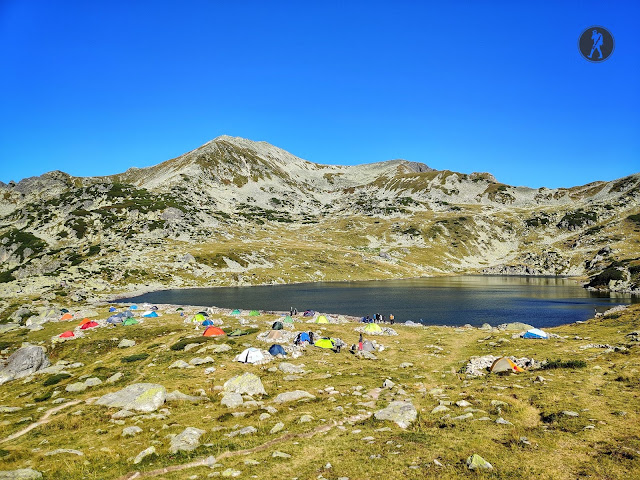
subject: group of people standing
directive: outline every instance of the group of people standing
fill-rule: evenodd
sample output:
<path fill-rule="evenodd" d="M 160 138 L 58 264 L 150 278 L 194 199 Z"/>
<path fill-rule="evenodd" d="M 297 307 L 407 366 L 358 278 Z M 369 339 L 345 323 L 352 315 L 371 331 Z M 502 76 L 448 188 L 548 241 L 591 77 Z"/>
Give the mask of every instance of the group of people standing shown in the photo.
<path fill-rule="evenodd" d="M 377 313 L 375 313 L 372 319 L 368 314 L 367 316 L 362 318 L 362 322 L 365 323 L 385 323 L 385 316 L 381 314 Z M 394 314 L 390 314 L 389 316 L 389 320 L 390 324 L 394 324 L 395 320 Z"/>

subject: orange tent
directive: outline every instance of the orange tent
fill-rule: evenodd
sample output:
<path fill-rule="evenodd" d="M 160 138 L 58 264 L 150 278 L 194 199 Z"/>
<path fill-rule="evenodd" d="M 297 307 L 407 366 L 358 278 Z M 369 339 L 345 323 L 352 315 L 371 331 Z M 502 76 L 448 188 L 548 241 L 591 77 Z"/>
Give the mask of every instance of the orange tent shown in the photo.
<path fill-rule="evenodd" d="M 91 319 L 85 318 L 80 322 L 79 326 L 81 326 L 85 324 L 86 323 L 90 322 L 90 320 Z"/>
<path fill-rule="evenodd" d="M 225 335 L 225 332 L 221 329 L 217 327 L 213 326 L 210 326 L 204 331 L 203 336 L 221 336 Z"/>
<path fill-rule="evenodd" d="M 73 337 L 75 336 L 73 332 L 71 331 L 66 331 L 59 335 L 60 338 L 68 338 Z"/>
<path fill-rule="evenodd" d="M 70 320 L 74 318 L 73 317 L 70 313 L 65 313 L 60 319 L 60 321 Z"/>
<path fill-rule="evenodd" d="M 525 371 L 517 365 L 507 357 L 501 357 L 494 361 L 490 369 L 490 371 L 494 373 L 511 372 L 520 372 Z"/>
<path fill-rule="evenodd" d="M 96 327 L 99 325 L 97 322 L 93 321 L 89 321 L 89 322 L 84 323 L 80 328 L 84 330 L 85 329 Z"/>

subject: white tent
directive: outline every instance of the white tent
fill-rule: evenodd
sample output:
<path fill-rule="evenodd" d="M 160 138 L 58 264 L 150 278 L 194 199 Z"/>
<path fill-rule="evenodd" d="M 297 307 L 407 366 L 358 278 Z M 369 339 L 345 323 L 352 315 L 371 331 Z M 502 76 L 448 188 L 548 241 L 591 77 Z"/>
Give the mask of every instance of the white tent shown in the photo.
<path fill-rule="evenodd" d="M 545 332 L 539 329 L 535 328 L 529 330 L 522 335 L 523 338 L 544 339 L 548 339 L 549 335 Z"/>
<path fill-rule="evenodd" d="M 256 363 L 264 360 L 264 356 L 260 350 L 256 348 L 251 347 L 246 349 L 235 357 L 234 361 L 245 363 Z"/>

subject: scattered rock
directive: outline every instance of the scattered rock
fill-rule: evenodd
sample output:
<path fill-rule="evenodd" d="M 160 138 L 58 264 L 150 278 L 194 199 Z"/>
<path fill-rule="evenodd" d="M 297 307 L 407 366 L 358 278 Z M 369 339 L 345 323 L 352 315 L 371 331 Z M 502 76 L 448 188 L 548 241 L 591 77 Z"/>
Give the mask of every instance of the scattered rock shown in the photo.
<path fill-rule="evenodd" d="M 417 412 L 413 404 L 407 401 L 393 401 L 384 409 L 375 412 L 374 417 L 378 420 L 386 420 L 395 422 L 400 428 L 406 428 L 417 419 Z"/>
<path fill-rule="evenodd" d="M 174 368 L 183 369 L 190 368 L 194 368 L 194 367 L 183 360 L 179 359 L 181 360 L 177 360 L 168 367 L 168 368 L 172 369 Z"/>
<path fill-rule="evenodd" d="M 272 453 L 272 457 L 275 458 L 282 458 L 286 459 L 291 458 L 291 455 L 280 451 L 275 451 Z"/>
<path fill-rule="evenodd" d="M 240 476 L 242 472 L 238 470 L 235 470 L 231 468 L 228 468 L 222 472 L 221 475 L 224 477 L 236 477 Z"/>
<path fill-rule="evenodd" d="M 127 348 L 132 347 L 136 345 L 136 342 L 133 340 L 123 339 L 119 342 L 118 347 L 119 348 Z"/>
<path fill-rule="evenodd" d="M 206 431 L 192 427 L 187 427 L 185 430 L 171 439 L 170 452 L 175 454 L 179 451 L 193 451 L 200 445 L 199 440 L 201 436 Z"/>
<path fill-rule="evenodd" d="M 221 405 L 230 408 L 235 408 L 243 404 L 243 400 L 242 396 L 238 393 L 228 393 L 223 396 L 221 401 Z"/>
<path fill-rule="evenodd" d="M 299 418 L 299 423 L 307 423 L 313 421 L 314 418 L 310 415 L 306 414 Z"/>
<path fill-rule="evenodd" d="M 383 383 L 382 387 L 385 388 L 391 389 L 392 388 L 395 386 L 395 383 L 389 379 L 386 379 Z"/>
<path fill-rule="evenodd" d="M 149 383 L 140 383 L 130 385 L 119 391 L 107 394 L 99 398 L 95 403 L 101 405 L 108 407 L 115 407 L 144 412 L 151 412 L 155 411 L 165 402 L 166 396 L 166 389 L 162 385 Z"/>
<path fill-rule="evenodd" d="M 438 405 L 440 406 L 436 406 L 431 412 L 433 414 L 441 413 L 449 411 L 451 409 L 444 405 Z"/>
<path fill-rule="evenodd" d="M 110 376 L 106 381 L 106 383 L 114 383 L 121 379 L 123 376 L 124 375 L 120 372 L 118 372 Z"/>
<path fill-rule="evenodd" d="M 270 430 L 270 434 L 274 434 L 279 432 L 283 430 L 284 428 L 284 423 L 280 422 L 279 422 Z"/>
<path fill-rule="evenodd" d="M 302 366 L 295 365 L 287 362 L 283 362 L 279 364 L 278 369 L 284 373 L 291 374 L 301 373 L 305 373 L 305 371 L 302 367 Z"/>
<path fill-rule="evenodd" d="M 166 395 L 166 401 L 170 402 L 179 401 L 185 401 L 194 402 L 207 401 L 209 397 L 203 396 L 194 396 L 185 394 L 177 390 L 174 391 Z"/>
<path fill-rule="evenodd" d="M 140 427 L 136 426 L 131 426 L 123 429 L 121 436 L 124 437 L 130 436 L 134 436 L 139 433 L 143 431 Z"/>
<path fill-rule="evenodd" d="M 61 454 L 71 454 L 79 456 L 84 456 L 84 454 L 82 451 L 70 449 L 57 449 L 50 452 L 45 453 L 44 455 L 47 456 L 51 456 Z"/>
<path fill-rule="evenodd" d="M 70 392 L 81 392 L 87 389 L 87 385 L 83 382 L 76 382 L 78 383 L 73 383 L 66 386 L 65 391 Z"/>
<path fill-rule="evenodd" d="M 501 417 L 498 417 L 495 422 L 496 424 L 509 425 L 513 425 L 512 423 L 506 420 Z"/>
<path fill-rule="evenodd" d="M 299 400 L 304 399 L 313 399 L 317 397 L 305 391 L 299 390 L 294 390 L 296 391 L 282 393 L 276 396 L 274 400 L 275 403 L 285 403 Z"/>
<path fill-rule="evenodd" d="M 266 395 L 266 392 L 260 378 L 252 373 L 247 372 L 242 375 L 231 378 L 224 385 L 224 390 L 227 392 L 252 395 Z"/>
<path fill-rule="evenodd" d="M 193 365 L 195 366 L 210 363 L 214 363 L 215 360 L 212 357 L 208 356 L 204 358 L 202 358 L 196 357 L 190 360 L 188 364 Z"/>
<path fill-rule="evenodd" d="M 409 362 L 404 362 L 399 365 L 399 368 L 409 368 L 413 367 L 413 363 Z"/>
<path fill-rule="evenodd" d="M 573 411 L 569 411 L 565 410 L 566 411 L 562 411 L 562 413 L 564 416 L 573 417 L 578 417 L 579 415 L 578 413 Z"/>
<path fill-rule="evenodd" d="M 39 472 L 30 468 L 25 469 L 10 470 L 4 470 L 0 471 L 0 480 L 39 480 L 43 478 L 42 473 Z"/>
<path fill-rule="evenodd" d="M 142 460 L 148 456 L 157 454 L 156 453 L 156 451 L 155 446 L 152 446 L 148 448 L 139 453 L 135 458 L 133 462 L 134 464 L 138 464 L 142 462 Z"/>
<path fill-rule="evenodd" d="M 84 383 L 87 387 L 91 387 L 96 386 L 102 384 L 102 382 L 99 378 L 95 377 L 90 377 L 92 378 L 87 378 Z"/>
<path fill-rule="evenodd" d="M 470 470 L 493 470 L 493 466 L 479 455 L 477 454 L 472 454 L 466 461 L 467 465 Z"/>

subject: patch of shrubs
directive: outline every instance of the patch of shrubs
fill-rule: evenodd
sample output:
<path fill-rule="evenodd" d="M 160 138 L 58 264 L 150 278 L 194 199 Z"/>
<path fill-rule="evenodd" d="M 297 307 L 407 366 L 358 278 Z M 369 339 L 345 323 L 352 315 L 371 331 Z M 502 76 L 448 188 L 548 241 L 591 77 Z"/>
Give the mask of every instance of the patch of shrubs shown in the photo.
<path fill-rule="evenodd" d="M 593 287 L 604 286 L 608 285 L 611 280 L 623 280 L 624 276 L 623 272 L 617 268 L 615 266 L 611 265 L 602 272 L 592 278 L 588 285 L 588 286 Z"/>
<path fill-rule="evenodd" d="M 72 376 L 70 374 L 60 373 L 61 374 L 56 374 L 51 376 L 46 379 L 43 383 L 44 386 L 49 386 L 54 385 L 65 379 L 69 378 Z"/>
<path fill-rule="evenodd" d="M 147 359 L 150 355 L 145 353 L 141 353 L 139 354 L 135 354 L 130 356 L 124 357 L 121 358 L 121 362 L 126 363 L 130 363 Z"/>
<path fill-rule="evenodd" d="M 581 360 L 573 360 L 563 361 L 559 359 L 554 360 L 550 360 L 546 359 L 548 360 L 542 364 L 541 369 L 546 370 L 552 369 L 567 368 L 577 369 L 578 368 L 586 368 L 587 365 L 585 361 Z"/>

